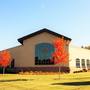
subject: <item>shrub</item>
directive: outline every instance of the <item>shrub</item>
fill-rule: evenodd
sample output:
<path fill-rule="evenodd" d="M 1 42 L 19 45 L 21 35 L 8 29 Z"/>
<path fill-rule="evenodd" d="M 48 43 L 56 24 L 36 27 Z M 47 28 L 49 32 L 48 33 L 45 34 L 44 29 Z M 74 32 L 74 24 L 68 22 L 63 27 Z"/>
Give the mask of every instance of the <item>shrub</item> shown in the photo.
<path fill-rule="evenodd" d="M 61 67 L 61 68 L 60 72 L 63 73 L 69 73 L 70 72 L 70 68 L 68 67 Z"/>
<path fill-rule="evenodd" d="M 80 70 L 79 71 L 75 71 L 72 73 L 79 73 L 84 71 Z"/>
<path fill-rule="evenodd" d="M 85 69 L 83 69 L 83 72 L 87 72 L 87 70 Z"/>
<path fill-rule="evenodd" d="M 14 69 L 12 68 L 6 68 L 6 73 L 12 73 L 12 74 L 16 73 Z"/>

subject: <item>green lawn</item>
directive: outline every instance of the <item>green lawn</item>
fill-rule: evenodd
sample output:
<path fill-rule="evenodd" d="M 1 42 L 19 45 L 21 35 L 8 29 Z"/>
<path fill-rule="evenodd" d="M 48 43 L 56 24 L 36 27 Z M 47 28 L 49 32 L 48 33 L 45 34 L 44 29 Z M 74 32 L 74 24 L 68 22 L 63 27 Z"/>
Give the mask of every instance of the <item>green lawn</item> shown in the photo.
<path fill-rule="evenodd" d="M 8 74 L 4 75 L 0 75 L 0 90 L 90 90 L 90 72 L 84 72 L 86 73 L 71 74 L 62 74 L 59 81 L 58 76 L 59 75 L 24 75 L 12 74 L 14 75 Z"/>

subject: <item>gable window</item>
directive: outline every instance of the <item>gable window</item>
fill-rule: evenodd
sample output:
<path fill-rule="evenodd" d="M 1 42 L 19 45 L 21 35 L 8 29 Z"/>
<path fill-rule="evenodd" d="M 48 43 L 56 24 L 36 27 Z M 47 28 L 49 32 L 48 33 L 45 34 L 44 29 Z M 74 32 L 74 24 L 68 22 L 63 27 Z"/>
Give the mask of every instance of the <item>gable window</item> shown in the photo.
<path fill-rule="evenodd" d="M 81 60 L 82 68 L 85 68 L 85 59 L 83 59 Z"/>
<path fill-rule="evenodd" d="M 76 60 L 76 68 L 80 68 L 80 59 L 78 57 Z"/>
<path fill-rule="evenodd" d="M 54 53 L 54 46 L 52 44 L 48 43 L 39 43 L 41 44 L 37 44 L 35 47 L 35 65 L 50 65 L 55 63 L 53 62 L 51 62 L 52 56 L 53 51 Z"/>

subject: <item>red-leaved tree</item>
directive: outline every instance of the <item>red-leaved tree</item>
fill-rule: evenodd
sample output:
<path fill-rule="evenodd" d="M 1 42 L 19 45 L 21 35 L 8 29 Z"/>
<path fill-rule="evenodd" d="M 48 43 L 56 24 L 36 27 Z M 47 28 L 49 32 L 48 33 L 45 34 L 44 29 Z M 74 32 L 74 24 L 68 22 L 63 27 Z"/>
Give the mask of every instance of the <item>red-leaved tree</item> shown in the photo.
<path fill-rule="evenodd" d="M 70 42 L 66 41 L 62 38 L 60 38 L 62 39 L 58 38 L 56 39 L 55 39 L 53 43 L 55 50 L 52 54 L 52 58 L 53 58 L 55 64 L 59 64 L 59 80 L 60 78 L 60 64 L 63 63 L 63 64 L 67 63 L 69 56 L 67 46 L 69 43 Z"/>
<path fill-rule="evenodd" d="M 3 67 L 3 75 L 5 71 L 5 68 L 9 65 L 11 60 L 11 56 L 9 52 L 6 50 L 4 50 L 0 52 L 0 66 Z"/>

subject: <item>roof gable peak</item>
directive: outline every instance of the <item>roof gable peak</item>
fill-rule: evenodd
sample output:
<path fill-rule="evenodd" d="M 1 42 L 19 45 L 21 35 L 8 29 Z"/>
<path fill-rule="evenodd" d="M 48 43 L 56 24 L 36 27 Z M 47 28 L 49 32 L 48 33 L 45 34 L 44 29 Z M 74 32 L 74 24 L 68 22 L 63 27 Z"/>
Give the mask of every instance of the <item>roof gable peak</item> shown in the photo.
<path fill-rule="evenodd" d="M 57 33 L 46 28 L 44 28 L 42 29 L 30 34 L 18 39 L 18 40 L 22 45 L 23 43 L 23 41 L 29 38 L 39 34 L 45 32 L 46 32 L 55 36 L 60 37 L 64 37 L 64 39 L 72 41 L 71 40 L 71 38 L 69 38 L 63 35 Z"/>

